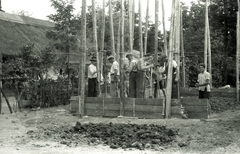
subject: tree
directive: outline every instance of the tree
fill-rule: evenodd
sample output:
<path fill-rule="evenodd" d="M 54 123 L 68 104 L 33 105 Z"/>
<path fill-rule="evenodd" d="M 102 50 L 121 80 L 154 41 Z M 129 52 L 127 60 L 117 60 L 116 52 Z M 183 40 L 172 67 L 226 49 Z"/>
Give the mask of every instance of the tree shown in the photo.
<path fill-rule="evenodd" d="M 212 0 L 209 9 L 209 19 L 211 39 L 212 53 L 212 73 L 213 85 L 217 87 L 225 84 L 235 85 L 235 78 L 234 71 L 235 66 L 234 59 L 236 48 L 236 13 L 237 9 L 235 1 L 221 0 Z M 198 2 L 192 2 L 189 8 L 185 6 L 183 8 L 183 23 L 184 39 L 184 43 L 186 54 L 188 61 L 187 66 L 191 67 L 196 69 L 199 62 L 203 62 L 204 36 L 204 21 L 205 19 L 204 14 L 205 5 L 204 0 L 198 0 Z M 191 72 L 190 68 L 188 72 L 190 78 L 197 78 L 197 74 L 196 71 Z M 190 81 L 189 85 L 194 85 L 193 80 L 188 80 Z"/>

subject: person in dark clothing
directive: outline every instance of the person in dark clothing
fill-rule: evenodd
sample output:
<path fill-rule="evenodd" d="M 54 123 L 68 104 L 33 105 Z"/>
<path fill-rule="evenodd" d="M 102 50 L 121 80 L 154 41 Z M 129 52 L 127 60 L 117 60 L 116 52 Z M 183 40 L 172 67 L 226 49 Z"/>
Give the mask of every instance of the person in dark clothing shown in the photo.
<path fill-rule="evenodd" d="M 129 61 L 129 67 L 128 65 L 127 71 L 129 74 L 129 97 L 132 98 L 136 98 L 137 86 L 137 61 L 138 63 L 137 59 L 134 59 L 133 55 L 130 53 L 126 55 L 126 59 L 127 57 Z"/>
<path fill-rule="evenodd" d="M 97 59 L 94 57 L 92 57 L 91 61 L 90 59 L 91 63 L 88 67 L 88 97 L 97 97 L 98 93 L 97 89 L 98 85 L 97 72 L 97 66 L 96 68 L 97 63 Z"/>

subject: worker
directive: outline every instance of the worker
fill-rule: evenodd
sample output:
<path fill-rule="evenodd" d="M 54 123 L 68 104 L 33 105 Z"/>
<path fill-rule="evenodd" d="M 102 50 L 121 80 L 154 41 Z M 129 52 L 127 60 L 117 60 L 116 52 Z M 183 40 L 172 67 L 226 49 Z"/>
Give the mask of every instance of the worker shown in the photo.
<path fill-rule="evenodd" d="M 96 57 L 93 57 L 90 59 L 91 63 L 88 67 L 88 97 L 97 97 L 98 95 L 97 86 L 98 88 L 98 82 L 97 77 L 98 73 L 97 69 L 96 65 L 97 67 L 97 61 Z"/>
<path fill-rule="evenodd" d="M 156 65 L 153 73 L 155 77 L 154 80 L 155 80 L 154 83 L 154 98 L 158 98 L 160 96 L 159 94 L 159 90 L 163 90 L 162 91 L 165 98 L 165 92 L 164 87 L 165 89 L 164 85 L 165 87 L 164 82 L 164 74 L 163 74 L 165 71 L 165 64 L 167 64 L 163 62 L 158 59 L 158 64 Z"/>
<path fill-rule="evenodd" d="M 172 74 L 172 91 L 171 98 L 179 99 L 177 98 L 179 98 L 178 79 L 178 73 L 179 73 L 177 68 L 178 66 L 177 62 L 174 60 L 172 60 L 172 69 L 173 67 Z M 165 62 L 165 66 L 166 66 L 165 73 L 166 77 L 168 75 L 168 71 L 169 61 L 167 56 L 165 55 L 164 54 L 162 58 Z"/>
<path fill-rule="evenodd" d="M 119 63 L 115 60 L 113 56 L 109 56 L 107 59 L 112 65 L 111 64 L 110 73 L 110 77 L 111 75 L 110 82 L 111 80 L 110 87 L 110 96 L 113 97 L 119 97 L 120 95 L 118 86 L 119 80 L 120 71 L 119 70 Z"/>
<path fill-rule="evenodd" d="M 136 98 L 137 94 L 136 92 L 137 90 L 137 64 L 138 60 L 134 58 L 132 54 L 130 53 L 129 52 L 126 56 L 126 57 L 129 61 L 129 65 L 127 69 L 127 71 L 129 74 L 129 97 L 132 98 Z"/>
<path fill-rule="evenodd" d="M 136 98 L 145 98 L 145 88 L 146 72 L 147 70 L 154 67 L 153 63 L 152 62 L 153 58 L 150 54 L 146 54 L 145 56 L 138 60 L 137 65 L 137 79 L 138 83 L 136 87 L 137 91 L 136 94 Z"/>

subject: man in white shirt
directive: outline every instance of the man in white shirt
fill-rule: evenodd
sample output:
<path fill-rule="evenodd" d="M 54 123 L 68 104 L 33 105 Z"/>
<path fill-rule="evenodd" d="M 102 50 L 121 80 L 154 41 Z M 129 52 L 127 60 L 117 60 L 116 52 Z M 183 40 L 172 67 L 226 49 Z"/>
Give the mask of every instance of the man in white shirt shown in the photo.
<path fill-rule="evenodd" d="M 110 96 L 113 97 L 119 97 L 120 95 L 118 87 L 119 79 L 120 74 L 119 65 L 117 61 L 115 61 L 113 56 L 110 56 L 107 58 L 108 60 L 112 65 L 110 69 L 111 82 L 110 87 Z"/>
<path fill-rule="evenodd" d="M 97 61 L 96 57 L 92 57 L 91 61 L 90 59 L 91 63 L 88 67 L 88 97 L 97 97 L 98 94 L 97 89 L 98 86 L 97 73 L 98 75 L 97 70 Z"/>
<path fill-rule="evenodd" d="M 201 63 L 200 65 L 199 63 L 199 68 L 200 72 L 198 76 L 198 83 L 196 83 L 196 86 L 199 87 L 199 99 L 205 99 L 205 98 L 209 99 L 210 97 L 210 80 L 211 76 L 210 75 L 205 69 L 205 64 Z"/>

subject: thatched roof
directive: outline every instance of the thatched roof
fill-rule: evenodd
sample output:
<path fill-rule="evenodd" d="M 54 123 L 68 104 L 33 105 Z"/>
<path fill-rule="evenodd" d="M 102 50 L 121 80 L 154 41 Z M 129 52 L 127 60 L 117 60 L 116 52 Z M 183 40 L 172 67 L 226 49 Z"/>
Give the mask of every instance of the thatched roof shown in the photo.
<path fill-rule="evenodd" d="M 2 54 L 9 55 L 15 55 L 19 53 L 20 53 L 20 49 L 25 45 L 30 43 L 34 43 L 34 48 L 40 51 L 41 50 L 45 48 L 48 44 L 49 40 L 46 37 L 46 32 L 50 29 L 54 27 L 54 24 L 48 21 L 33 18 L 24 16 L 19 16 L 17 15 L 0 12 L 0 51 Z"/>

